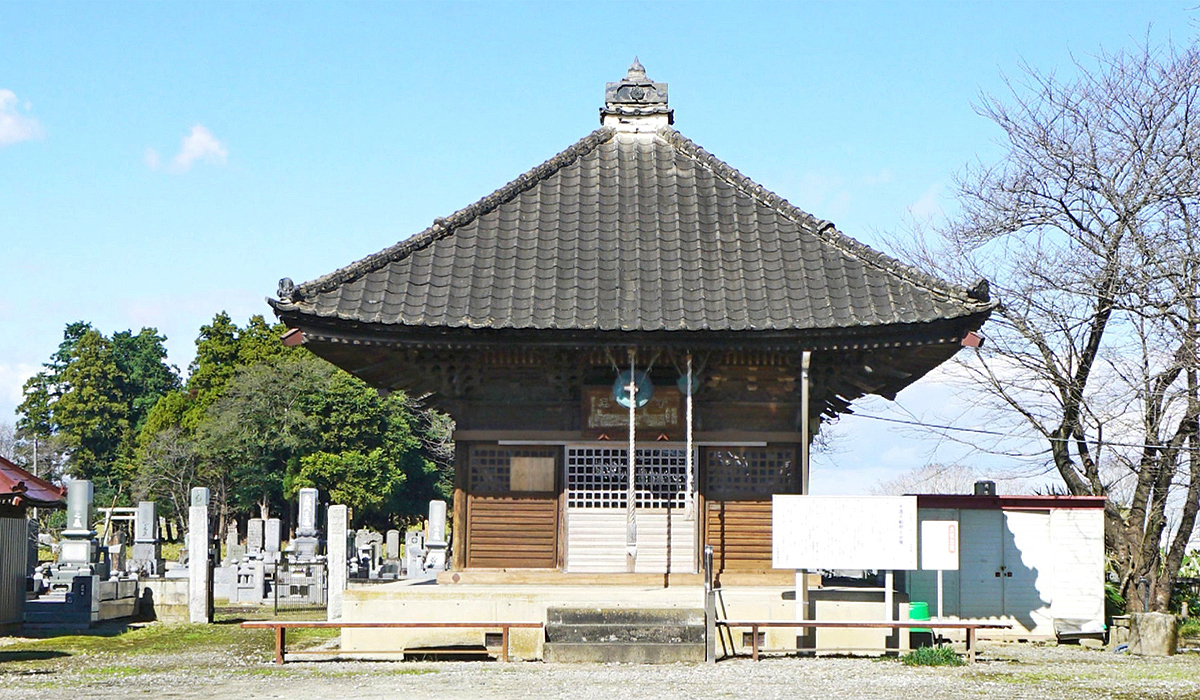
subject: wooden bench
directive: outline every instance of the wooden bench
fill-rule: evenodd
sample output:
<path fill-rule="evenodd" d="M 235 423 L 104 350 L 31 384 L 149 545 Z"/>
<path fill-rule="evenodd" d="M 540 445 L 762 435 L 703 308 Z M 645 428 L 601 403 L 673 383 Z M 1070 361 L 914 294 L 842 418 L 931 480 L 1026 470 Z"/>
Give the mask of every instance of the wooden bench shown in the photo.
<path fill-rule="evenodd" d="M 728 628 L 751 628 L 752 659 L 758 661 L 759 655 L 758 632 L 760 628 L 867 628 L 904 629 L 962 629 L 966 631 L 966 656 L 969 664 L 975 662 L 975 632 L 979 629 L 1009 629 L 1012 625 L 1008 623 L 988 623 L 969 621 L 922 621 L 918 620 L 898 621 L 829 621 L 735 620 L 718 620 L 716 624 Z"/>
<path fill-rule="evenodd" d="M 249 621 L 241 623 L 241 627 L 249 629 L 273 629 L 275 634 L 275 664 L 284 664 L 286 649 L 286 630 L 290 628 L 378 629 L 387 628 L 421 629 L 440 628 L 497 629 L 501 631 L 500 658 L 506 663 L 509 659 L 509 647 L 510 629 L 517 628 L 539 629 L 545 626 L 543 622 L 484 621 L 480 622 L 466 621 L 416 621 L 394 622 L 336 621 Z"/>

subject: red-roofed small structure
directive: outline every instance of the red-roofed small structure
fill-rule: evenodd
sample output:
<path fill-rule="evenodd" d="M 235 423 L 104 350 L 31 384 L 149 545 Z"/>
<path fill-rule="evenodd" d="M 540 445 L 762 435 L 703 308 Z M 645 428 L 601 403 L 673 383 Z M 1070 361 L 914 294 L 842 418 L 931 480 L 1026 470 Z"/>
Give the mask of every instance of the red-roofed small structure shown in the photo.
<path fill-rule="evenodd" d="M 0 457 L 0 631 L 19 627 L 23 620 L 27 577 L 30 564 L 30 530 L 26 517 L 27 508 L 65 508 L 66 490 L 34 475 L 5 458 Z"/>
<path fill-rule="evenodd" d="M 0 457 L 0 509 L 37 507 L 38 508 L 65 508 L 66 488 L 55 485 L 34 475 L 7 459 Z"/>

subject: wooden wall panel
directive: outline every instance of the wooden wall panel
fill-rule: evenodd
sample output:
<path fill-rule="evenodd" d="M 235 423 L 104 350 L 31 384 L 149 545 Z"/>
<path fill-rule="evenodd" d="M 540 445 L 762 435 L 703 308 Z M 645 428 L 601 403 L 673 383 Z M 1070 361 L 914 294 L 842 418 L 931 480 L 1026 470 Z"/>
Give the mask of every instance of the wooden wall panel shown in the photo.
<path fill-rule="evenodd" d="M 471 495 L 468 500 L 468 526 L 466 564 L 467 568 L 553 568 L 557 566 L 559 501 L 554 493 L 544 496 L 489 496 Z"/>
<path fill-rule="evenodd" d="M 714 570 L 719 573 L 723 571 L 732 572 L 768 571 L 772 569 L 772 501 L 768 500 L 707 501 L 704 543 L 713 546 Z"/>

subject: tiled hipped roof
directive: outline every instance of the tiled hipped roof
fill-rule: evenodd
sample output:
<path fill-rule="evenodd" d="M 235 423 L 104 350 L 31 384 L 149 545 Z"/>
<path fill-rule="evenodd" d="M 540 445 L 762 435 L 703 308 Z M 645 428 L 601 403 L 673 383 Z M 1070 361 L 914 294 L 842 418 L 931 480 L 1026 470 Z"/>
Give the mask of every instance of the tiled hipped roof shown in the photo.
<path fill-rule="evenodd" d="M 987 313 L 993 306 L 985 293 L 971 292 L 923 274 L 853 240 L 758 185 L 668 126 L 637 134 L 603 127 L 503 188 L 401 243 L 297 288 L 284 279 L 274 308 L 285 317 L 399 327 L 616 331 L 738 331 L 863 330 L 875 326 L 924 323 Z"/>

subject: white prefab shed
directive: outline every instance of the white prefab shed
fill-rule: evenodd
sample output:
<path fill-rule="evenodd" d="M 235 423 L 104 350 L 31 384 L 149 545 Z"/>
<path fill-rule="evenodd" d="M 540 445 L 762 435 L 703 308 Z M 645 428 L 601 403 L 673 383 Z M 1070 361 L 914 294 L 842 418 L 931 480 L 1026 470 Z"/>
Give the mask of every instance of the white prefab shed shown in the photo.
<path fill-rule="evenodd" d="M 942 612 L 945 617 L 995 620 L 1014 624 L 1011 636 L 1026 638 L 1049 638 L 1065 634 L 1098 634 L 1104 631 L 1104 498 L 1099 497 L 918 495 L 918 521 L 950 521 L 959 523 L 959 570 L 943 572 Z M 937 571 L 923 570 L 910 572 L 906 581 L 910 600 L 928 602 L 931 613 L 938 611 Z"/>

